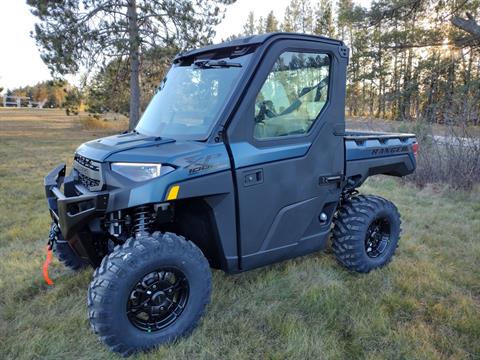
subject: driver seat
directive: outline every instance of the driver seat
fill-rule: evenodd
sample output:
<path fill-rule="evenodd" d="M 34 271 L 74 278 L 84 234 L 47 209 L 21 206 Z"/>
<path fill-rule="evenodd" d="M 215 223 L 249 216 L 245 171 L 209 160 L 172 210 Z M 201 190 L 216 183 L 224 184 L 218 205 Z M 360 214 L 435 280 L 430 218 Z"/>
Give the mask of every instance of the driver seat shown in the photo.
<path fill-rule="evenodd" d="M 259 98 L 263 98 L 264 101 L 272 101 L 273 107 L 277 113 L 282 111 L 290 105 L 290 101 L 284 86 L 282 82 L 278 80 L 274 79 L 267 79 L 263 85 L 257 98 L 257 103 Z M 271 126 L 268 125 L 268 118 L 266 122 L 259 122 L 255 124 L 254 135 L 255 138 L 263 138 L 275 136 L 277 127 L 276 125 L 273 130 Z M 256 106 L 256 116 L 259 110 Z"/>

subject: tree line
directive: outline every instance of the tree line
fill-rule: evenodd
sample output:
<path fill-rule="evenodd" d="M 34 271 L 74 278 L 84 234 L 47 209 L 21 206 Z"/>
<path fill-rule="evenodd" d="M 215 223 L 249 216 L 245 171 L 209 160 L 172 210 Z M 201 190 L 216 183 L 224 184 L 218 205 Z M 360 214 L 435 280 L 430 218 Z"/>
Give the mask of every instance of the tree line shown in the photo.
<path fill-rule="evenodd" d="M 63 80 L 48 80 L 32 85 L 25 86 L 12 89 L 6 89 L 4 95 L 9 96 L 16 96 L 29 99 L 35 102 L 44 102 L 42 106 L 49 108 L 59 108 L 76 109 L 80 106 L 82 99 L 81 91 L 76 87 Z"/>
<path fill-rule="evenodd" d="M 350 49 L 350 61 L 348 71 L 347 98 L 347 113 L 352 116 L 365 116 L 399 120 L 412 120 L 421 119 L 434 123 L 455 123 L 462 122 L 480 124 L 480 27 L 475 20 L 480 14 L 480 2 L 476 0 L 454 0 L 450 1 L 436 0 L 386 0 L 372 1 L 370 9 L 363 8 L 351 0 L 340 0 L 334 3 L 330 0 L 311 1 L 307 0 L 292 0 L 285 10 L 283 20 L 277 19 L 272 11 L 265 17 L 261 15 L 256 17 L 254 12 L 250 12 L 240 36 L 279 31 L 307 33 L 336 38 L 344 40 Z"/>
<path fill-rule="evenodd" d="M 223 18 L 225 6 L 236 1 L 231 0 L 86 0 L 51 1 L 47 0 L 26 0 L 33 15 L 38 18 L 33 35 L 41 51 L 42 58 L 54 74 L 62 75 L 79 72 L 83 69 L 100 71 L 99 77 L 106 77 L 116 66 L 119 70 L 114 76 L 119 80 L 117 85 L 122 86 L 128 77 L 129 93 L 128 109 L 131 129 L 139 120 L 141 104 L 142 71 L 142 63 L 153 50 L 167 48 L 185 48 L 204 45 L 214 37 L 214 28 Z M 107 86 L 94 81 L 92 93 L 99 95 L 101 88 Z M 128 64 L 128 71 L 124 72 L 124 64 Z M 143 71 L 148 73 L 148 68 Z M 116 87 L 109 90 L 115 91 Z"/>
<path fill-rule="evenodd" d="M 414 120 L 421 119 L 434 123 L 480 123 L 480 27 L 477 20 L 480 15 L 480 0 L 373 0 L 369 9 L 359 6 L 354 0 L 292 0 L 286 8 L 282 19 L 276 18 L 273 10 L 266 14 L 249 13 L 241 34 L 230 36 L 227 40 L 240 36 L 279 31 L 307 33 L 342 39 L 351 48 L 347 87 L 347 114 L 353 116 L 365 116 L 399 120 Z M 92 111 L 115 111 L 129 114 L 132 128 L 165 73 L 174 54 L 182 49 L 200 46 L 211 42 L 214 34 L 214 26 L 220 22 L 226 7 L 235 0 L 181 0 L 173 2 L 166 0 L 106 0 L 100 4 L 93 0 L 73 0 L 66 2 L 52 2 L 44 0 L 27 0 L 38 20 L 34 35 L 42 51 L 42 56 L 53 72 L 60 75 L 79 71 L 83 68 L 94 71 L 82 92 L 83 100 Z"/>

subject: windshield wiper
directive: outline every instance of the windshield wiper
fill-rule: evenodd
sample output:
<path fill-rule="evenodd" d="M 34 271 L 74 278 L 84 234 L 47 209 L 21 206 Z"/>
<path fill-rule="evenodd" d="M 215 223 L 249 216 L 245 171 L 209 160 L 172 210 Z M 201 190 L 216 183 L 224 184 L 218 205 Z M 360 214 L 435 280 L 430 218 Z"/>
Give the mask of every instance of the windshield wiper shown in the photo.
<path fill-rule="evenodd" d="M 199 67 L 202 68 L 207 68 L 222 67 L 226 68 L 231 67 L 241 67 L 243 66 L 239 63 L 228 62 L 224 60 L 198 60 L 194 62 L 194 65 Z"/>

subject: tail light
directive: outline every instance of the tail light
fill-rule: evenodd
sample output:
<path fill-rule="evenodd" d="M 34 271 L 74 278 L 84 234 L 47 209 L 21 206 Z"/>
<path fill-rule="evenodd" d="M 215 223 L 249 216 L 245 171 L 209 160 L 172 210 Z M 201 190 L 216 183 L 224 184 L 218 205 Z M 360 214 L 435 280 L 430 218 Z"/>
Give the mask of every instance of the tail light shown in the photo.
<path fill-rule="evenodd" d="M 412 146 L 413 153 L 415 157 L 416 160 L 417 158 L 419 145 L 418 143 L 414 143 Z"/>

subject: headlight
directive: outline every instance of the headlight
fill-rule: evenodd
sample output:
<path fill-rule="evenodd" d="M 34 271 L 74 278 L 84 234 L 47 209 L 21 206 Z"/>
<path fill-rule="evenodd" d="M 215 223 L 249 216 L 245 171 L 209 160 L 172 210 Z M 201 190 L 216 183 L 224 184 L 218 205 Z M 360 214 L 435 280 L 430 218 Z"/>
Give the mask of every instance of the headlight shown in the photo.
<path fill-rule="evenodd" d="M 119 162 L 111 164 L 111 170 L 131 180 L 138 182 L 144 181 L 155 178 L 159 176 L 167 173 L 175 169 L 169 166 L 162 166 L 162 164 L 148 163 L 128 163 Z"/>

